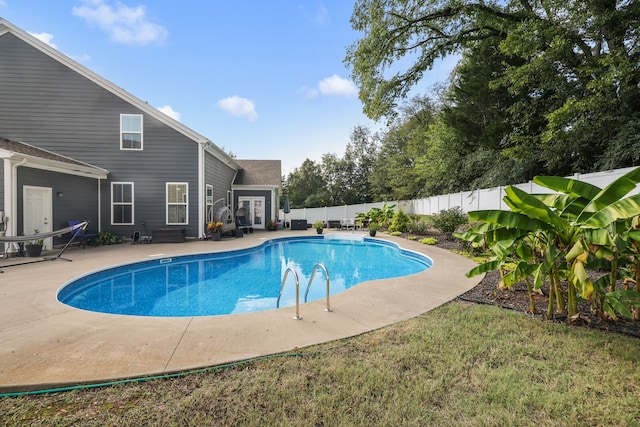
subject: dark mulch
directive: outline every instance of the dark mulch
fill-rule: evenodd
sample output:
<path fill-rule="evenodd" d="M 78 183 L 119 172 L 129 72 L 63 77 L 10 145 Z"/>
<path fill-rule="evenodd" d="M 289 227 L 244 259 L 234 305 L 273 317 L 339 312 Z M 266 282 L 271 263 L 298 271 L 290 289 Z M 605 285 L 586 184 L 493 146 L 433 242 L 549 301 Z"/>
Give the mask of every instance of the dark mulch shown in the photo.
<path fill-rule="evenodd" d="M 563 323 L 573 326 L 586 327 L 618 333 L 640 338 L 640 322 L 626 319 L 619 316 L 616 320 L 610 319 L 600 319 L 591 310 L 589 302 L 585 301 L 579 303 L 579 319 L 575 320 L 569 319 L 564 315 L 547 316 L 548 296 L 548 288 L 543 287 L 540 294 L 534 294 L 535 309 L 532 314 L 529 309 L 530 305 L 528 292 L 525 283 L 517 284 L 507 289 L 498 289 L 499 273 L 494 271 L 487 274 L 478 285 L 458 298 L 459 300 L 481 304 L 487 304 L 521 312 L 527 315 L 535 316 L 550 321 Z M 429 236 L 438 239 L 436 246 L 449 250 L 463 250 L 460 240 L 455 239 L 448 239 L 443 235 L 432 231 Z"/>

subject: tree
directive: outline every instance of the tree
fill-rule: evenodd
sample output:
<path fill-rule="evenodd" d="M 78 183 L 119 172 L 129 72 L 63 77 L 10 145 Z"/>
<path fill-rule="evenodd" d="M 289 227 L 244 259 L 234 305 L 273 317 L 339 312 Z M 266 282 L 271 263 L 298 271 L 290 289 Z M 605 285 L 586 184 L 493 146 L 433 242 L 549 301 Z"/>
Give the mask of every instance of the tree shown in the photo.
<path fill-rule="evenodd" d="M 376 200 L 395 200 L 408 199 L 421 195 L 425 195 L 425 174 L 421 167 L 428 152 L 429 147 L 426 135 L 429 128 L 434 122 L 437 110 L 433 101 L 427 97 L 415 97 L 401 107 L 400 114 L 389 127 L 385 133 L 380 136 L 380 146 L 373 171 L 369 179 L 372 191 Z"/>
<path fill-rule="evenodd" d="M 504 59 L 504 70 L 497 70 L 488 83 L 488 100 L 501 99 L 497 92 L 506 92 L 514 99 L 504 106 L 503 134 L 500 141 L 503 158 L 514 160 L 513 165 L 536 165 L 546 173 L 564 175 L 577 171 L 590 171 L 601 165 L 620 167 L 636 164 L 640 142 L 638 138 L 629 139 L 640 127 L 640 69 L 637 65 L 640 60 L 640 2 L 628 0 L 590 0 L 584 1 L 544 0 L 477 1 L 437 0 L 418 2 L 411 0 L 358 0 L 351 21 L 354 29 L 363 33 L 364 37 L 348 48 L 345 60 L 352 69 L 352 77 L 358 87 L 365 114 L 374 119 L 395 117 L 397 104 L 433 65 L 435 60 L 453 53 L 474 54 L 473 49 L 480 45 L 494 48 Z M 612 162 L 611 153 L 620 156 Z"/>
<path fill-rule="evenodd" d="M 318 207 L 329 205 L 329 198 L 326 183 L 319 165 L 307 158 L 303 163 L 301 167 L 296 169 L 287 176 L 287 188 L 291 208 Z"/>

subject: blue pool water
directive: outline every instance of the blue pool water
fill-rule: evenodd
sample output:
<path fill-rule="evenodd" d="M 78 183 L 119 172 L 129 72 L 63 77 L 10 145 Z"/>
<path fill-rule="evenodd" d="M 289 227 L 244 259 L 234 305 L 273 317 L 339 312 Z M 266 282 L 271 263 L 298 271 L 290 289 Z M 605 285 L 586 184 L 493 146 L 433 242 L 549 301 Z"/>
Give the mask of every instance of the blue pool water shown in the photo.
<path fill-rule="evenodd" d="M 63 286 L 58 294 L 58 301 L 76 308 L 98 312 L 129 315 L 177 317 L 218 315 L 251 312 L 276 308 L 276 302 L 285 272 L 289 266 L 299 275 L 301 303 L 314 266 L 318 263 L 324 264 L 329 272 L 332 295 L 365 281 L 408 275 L 427 270 L 432 264 L 428 257 L 402 249 L 394 244 L 373 239 L 358 240 L 315 237 L 279 239 L 268 241 L 255 248 L 225 252 L 189 255 L 128 264 L 99 271 L 80 277 Z M 326 285 L 324 273 L 320 268 L 317 272 L 308 295 L 308 302 L 326 297 Z M 280 307 L 295 305 L 295 278 L 289 273 L 280 302 Z"/>

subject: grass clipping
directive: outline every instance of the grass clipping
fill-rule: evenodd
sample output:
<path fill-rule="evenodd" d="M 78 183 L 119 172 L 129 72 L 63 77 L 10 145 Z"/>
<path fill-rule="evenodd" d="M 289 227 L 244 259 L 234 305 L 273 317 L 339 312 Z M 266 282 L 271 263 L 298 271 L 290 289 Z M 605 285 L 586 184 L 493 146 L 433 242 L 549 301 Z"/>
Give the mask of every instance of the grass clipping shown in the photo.
<path fill-rule="evenodd" d="M 640 412 L 636 397 L 640 395 L 640 372 L 637 368 L 639 341 L 632 338 L 545 322 L 494 307 L 453 302 L 416 318 L 353 338 L 307 348 L 288 357 L 275 357 L 229 368 L 177 378 L 52 394 L 0 399 L 0 425 L 250 425 L 361 426 L 384 425 L 422 426 L 586 425 L 639 425 Z"/>

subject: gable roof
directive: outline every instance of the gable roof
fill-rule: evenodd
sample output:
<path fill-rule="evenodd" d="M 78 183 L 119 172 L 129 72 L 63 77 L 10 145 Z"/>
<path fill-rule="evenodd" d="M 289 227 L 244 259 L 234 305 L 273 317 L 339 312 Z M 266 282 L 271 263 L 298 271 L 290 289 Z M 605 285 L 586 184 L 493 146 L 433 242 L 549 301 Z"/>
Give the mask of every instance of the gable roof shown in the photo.
<path fill-rule="evenodd" d="M 236 160 L 236 162 L 240 167 L 233 185 L 256 186 L 275 186 L 280 187 L 282 178 L 281 175 L 281 160 Z"/>
<path fill-rule="evenodd" d="M 80 64 L 49 45 L 39 40 L 35 37 L 0 17 L 0 36 L 9 33 L 17 37 L 26 43 L 40 51 L 101 87 L 117 96 L 171 128 L 184 135 L 195 142 L 203 145 L 206 150 L 232 168 L 237 169 L 238 167 L 234 160 L 226 153 L 211 141 L 207 138 L 184 125 L 178 121 L 168 116 L 146 102 L 136 97 Z"/>
<path fill-rule="evenodd" d="M 24 161 L 23 166 L 75 175 L 100 179 L 106 179 L 109 171 L 99 167 L 64 156 L 21 142 L 0 137 L 0 158 L 6 158 Z"/>

